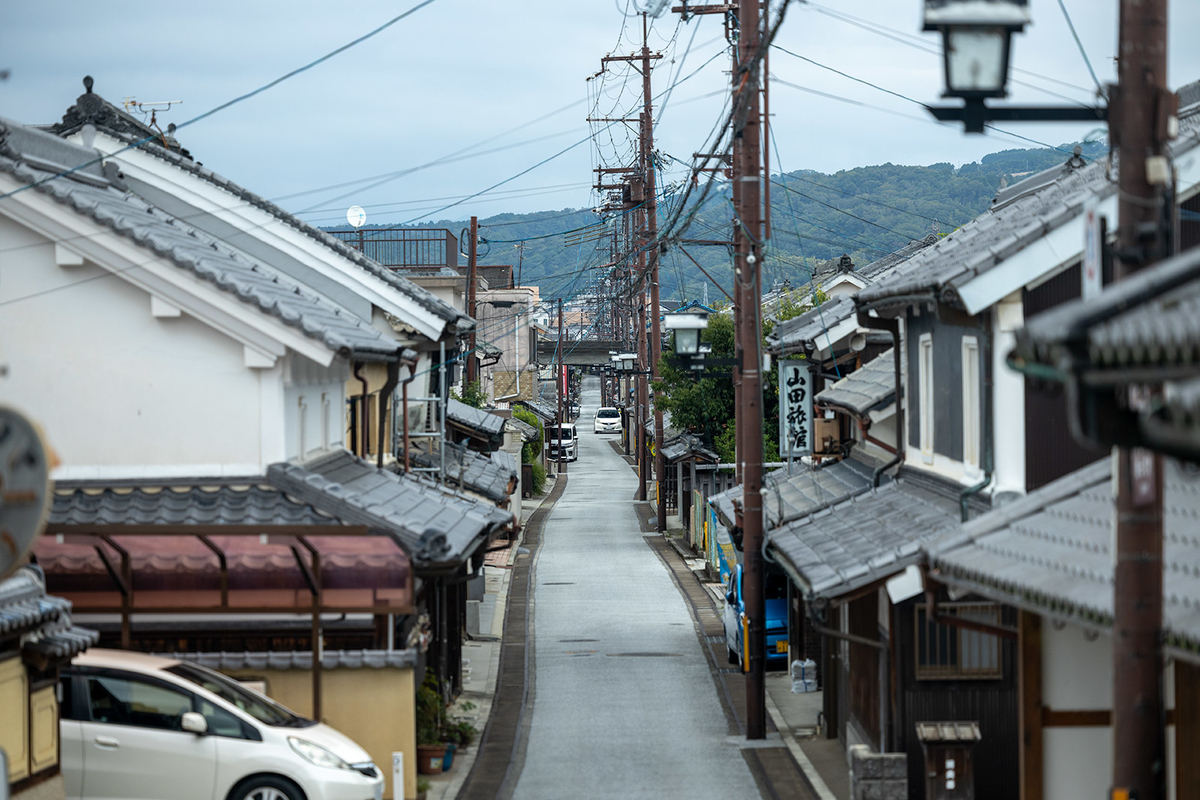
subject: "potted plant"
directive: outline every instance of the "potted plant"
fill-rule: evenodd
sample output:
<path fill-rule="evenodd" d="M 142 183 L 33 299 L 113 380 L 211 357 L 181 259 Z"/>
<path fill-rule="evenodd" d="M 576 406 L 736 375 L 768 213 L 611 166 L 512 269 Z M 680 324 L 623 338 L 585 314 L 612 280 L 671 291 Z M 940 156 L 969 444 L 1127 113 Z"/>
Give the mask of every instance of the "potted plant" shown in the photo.
<path fill-rule="evenodd" d="M 417 765 L 419 774 L 438 774 L 442 772 L 446 748 L 443 742 L 443 729 L 445 725 L 445 706 L 436 680 L 431 673 L 427 672 L 425 679 L 417 692 L 416 701 Z"/>
<path fill-rule="evenodd" d="M 431 788 L 431 782 L 426 778 L 422 777 L 418 777 L 417 784 L 417 800 L 426 800 L 428 790 Z"/>

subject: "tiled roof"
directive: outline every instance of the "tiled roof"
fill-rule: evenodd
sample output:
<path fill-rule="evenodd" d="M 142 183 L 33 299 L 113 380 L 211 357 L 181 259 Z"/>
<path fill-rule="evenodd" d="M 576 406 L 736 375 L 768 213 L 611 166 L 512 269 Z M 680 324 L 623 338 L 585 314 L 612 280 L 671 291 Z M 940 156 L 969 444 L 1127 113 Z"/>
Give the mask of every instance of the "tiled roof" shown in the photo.
<path fill-rule="evenodd" d="M 71 603 L 64 599 L 46 595 L 43 575 L 39 567 L 23 567 L 7 579 L 0 582 L 0 634 L 6 638 L 20 636 L 21 649 L 47 658 L 64 659 L 72 657 L 99 640 L 97 632 L 73 626 L 70 614 Z"/>
<path fill-rule="evenodd" d="M 535 440 L 539 437 L 538 429 L 519 419 L 518 420 L 515 416 L 506 420 L 506 428 L 510 431 L 519 434 L 524 442 L 530 442 Z"/>
<path fill-rule="evenodd" d="M 1016 606 L 1102 628 L 1111 627 L 1113 611 L 1113 500 L 1110 459 L 1105 458 L 972 521 L 929 546 L 929 560 L 938 571 L 936 579 Z M 1196 533 L 1200 510 L 1200 482 L 1171 459 L 1164 459 L 1163 613 L 1166 643 L 1185 652 L 1191 660 L 1200 660 L 1200 534 Z"/>
<path fill-rule="evenodd" d="M 913 295 L 925 295 L 956 303 L 958 289 L 1081 214 L 1085 203 L 1106 198 L 1117 192 L 1117 185 L 1108 164 L 1098 160 L 1086 165 L 1072 158 L 1071 163 L 1057 166 L 1017 183 L 998 194 L 991 207 L 971 221 L 913 257 L 858 293 L 857 299 L 860 306 L 882 307 L 906 305 Z M 1200 115 L 1181 120 L 1181 132 L 1170 148 L 1176 155 L 1195 146 L 1200 139 Z"/>
<path fill-rule="evenodd" d="M 768 546 L 798 582 L 806 596 L 831 599 L 897 573 L 920 559 L 923 544 L 956 528 L 959 524 L 958 510 L 950 499 L 902 479 L 847 498 L 768 532 Z"/>
<path fill-rule="evenodd" d="M 303 221 L 273 203 L 194 161 L 186 150 L 173 150 L 163 146 L 158 139 L 144 142 L 147 134 L 121 118 L 129 116 L 88 89 L 65 114 L 62 122 L 49 127 L 52 132 L 64 137 L 75 133 L 83 124 L 88 123 L 127 144 L 139 143 L 138 148 L 223 189 L 238 198 L 262 210 L 356 264 L 360 268 L 391 285 L 429 311 L 449 322 L 469 320 L 431 292 L 372 260 L 334 237 Z"/>
<path fill-rule="evenodd" d="M 1059 367 L 1083 357 L 1088 366 L 1100 369 L 1119 370 L 1133 366 L 1154 366 L 1192 371 L 1200 356 L 1200 248 L 1194 248 L 1109 286 L 1097 298 L 1069 302 L 1040 314 L 1017 333 L 1017 354 L 1025 359 Z"/>
<path fill-rule="evenodd" d="M 541 400 L 526 401 L 518 399 L 515 403 L 528 409 L 542 419 L 544 423 L 553 424 L 557 418 L 557 407 Z"/>
<path fill-rule="evenodd" d="M 510 483 L 518 477 L 511 455 L 504 453 L 510 463 L 505 464 L 500 460 L 474 451 L 462 445 L 456 445 L 446 442 L 446 462 L 444 480 L 498 503 L 508 499 Z M 441 455 L 414 451 L 411 455 L 413 463 L 423 468 L 441 468 Z"/>
<path fill-rule="evenodd" d="M 687 433 L 683 433 L 666 443 L 663 447 L 663 453 L 666 461 L 670 463 L 685 459 L 693 458 L 714 463 L 720 461 L 717 453 L 703 446 L 699 438 Z"/>
<path fill-rule="evenodd" d="M 194 663 L 217 671 L 248 670 L 310 670 L 312 666 L 312 651 L 258 652 L 240 652 L 158 653 L 163 657 Z M 321 669 L 357 669 L 412 668 L 417 665 L 419 654 L 415 648 L 400 650 L 324 650 L 321 657 Z"/>
<path fill-rule="evenodd" d="M 271 465 L 267 478 L 272 484 L 305 502 L 348 523 L 366 525 L 389 533 L 396 538 L 418 567 L 432 568 L 459 564 L 498 528 L 512 521 L 513 515 L 486 503 L 447 492 L 428 482 L 410 475 L 398 475 L 377 467 L 343 450 L 324 455 L 303 464 L 284 463 Z"/>
<path fill-rule="evenodd" d="M 766 474 L 763 480 L 762 494 L 764 529 L 769 531 L 784 523 L 807 515 L 870 489 L 875 467 L 855 457 L 812 468 L 796 461 L 789 476 L 787 468 L 780 468 Z M 740 484 L 710 499 L 717 505 L 718 513 L 727 527 L 733 527 L 735 505 L 741 505 L 742 489 Z M 880 482 L 886 482 L 891 479 L 884 475 Z"/>
<path fill-rule="evenodd" d="M 289 496 L 275 487 L 264 482 L 238 485 L 221 484 L 211 485 L 184 484 L 157 486 L 95 486 L 60 484 L 55 492 L 49 522 L 54 525 L 219 525 L 223 524 L 276 526 L 281 525 L 338 525 L 339 520 Z"/>
<path fill-rule="evenodd" d="M 870 412 L 894 404 L 895 394 L 894 349 L 890 349 L 816 395 L 814 400 L 817 406 L 843 409 L 858 417 L 864 417 Z"/>
<path fill-rule="evenodd" d="M 785 348 L 790 351 L 807 349 L 809 342 L 822 347 L 830 346 L 822 337 L 826 335 L 829 329 L 856 315 L 853 296 L 839 295 L 800 315 L 776 325 L 767 340 L 773 353 Z"/>
<path fill-rule="evenodd" d="M 446 406 L 447 421 L 476 433 L 489 440 L 497 440 L 501 438 L 505 427 L 506 418 L 481 409 L 475 408 L 451 397 Z"/>
<path fill-rule="evenodd" d="M 110 167 L 102 172 L 97 165 L 39 185 L 34 190 L 118 233 L 152 253 L 209 282 L 243 302 L 277 318 L 334 351 L 374 360 L 393 357 L 399 347 L 365 322 L 345 312 L 309 288 L 291 282 L 268 267 L 224 245 L 220 241 L 164 213 L 119 188 L 120 179 Z M 94 153 L 46 133 L 0 118 L 0 170 L 25 183 L 33 183 L 94 158 Z"/>
<path fill-rule="evenodd" d="M 731 530 L 736 527 L 736 512 L 735 501 L 740 502 L 742 491 L 741 486 L 737 485 L 717 494 L 710 496 L 709 501 L 716 511 L 722 525 Z"/>

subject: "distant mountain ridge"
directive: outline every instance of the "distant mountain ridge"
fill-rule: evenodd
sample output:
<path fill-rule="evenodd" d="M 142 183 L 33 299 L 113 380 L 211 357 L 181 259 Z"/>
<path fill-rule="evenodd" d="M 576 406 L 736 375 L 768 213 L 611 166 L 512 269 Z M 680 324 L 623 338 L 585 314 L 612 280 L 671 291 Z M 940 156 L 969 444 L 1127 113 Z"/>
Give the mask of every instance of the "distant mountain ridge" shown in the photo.
<path fill-rule="evenodd" d="M 1013 149 L 996 152 L 956 168 L 947 162 L 923 166 L 880 165 L 860 167 L 831 174 L 802 170 L 771 177 L 772 234 L 763 263 L 765 288 L 786 278 L 795 287 L 809 282 L 812 268 L 847 253 L 857 266 L 866 264 L 932 232 L 946 234 L 984 211 L 1003 182 L 1010 184 L 1067 160 L 1076 143 L 1055 148 Z M 543 298 L 578 295 L 600 272 L 595 268 L 610 261 L 606 239 L 594 240 L 599 228 L 580 231 L 599 222 L 591 209 L 567 209 L 519 214 L 500 214 L 480 220 L 480 264 L 512 264 L 524 285 L 539 285 Z M 686 255 L 670 248 L 665 254 L 659 274 L 662 300 L 699 299 L 706 279 Z M 727 240 L 733 219 L 727 193 L 715 190 L 694 217 L 687 239 Z M 723 246 L 689 246 L 686 251 L 729 291 L 732 279 L 729 255 Z M 1086 158 L 1100 158 L 1108 154 L 1106 142 L 1077 143 Z M 448 228 L 457 235 L 468 223 L 462 220 L 442 220 L 419 227 Z M 720 298 L 722 293 L 710 285 L 709 300 Z M 660 200 L 660 220 L 669 216 Z M 585 242 L 567 244 L 582 236 Z"/>

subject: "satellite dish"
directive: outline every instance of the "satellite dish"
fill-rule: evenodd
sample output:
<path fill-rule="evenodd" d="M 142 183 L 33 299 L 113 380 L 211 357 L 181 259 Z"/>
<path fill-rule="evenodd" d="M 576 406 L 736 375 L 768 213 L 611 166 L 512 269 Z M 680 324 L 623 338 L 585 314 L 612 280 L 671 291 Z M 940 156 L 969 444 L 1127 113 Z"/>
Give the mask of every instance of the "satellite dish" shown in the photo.
<path fill-rule="evenodd" d="M 366 215 L 365 211 L 361 206 L 355 205 L 349 208 L 347 212 L 347 220 L 350 225 L 356 229 L 360 227 L 365 223 Z"/>

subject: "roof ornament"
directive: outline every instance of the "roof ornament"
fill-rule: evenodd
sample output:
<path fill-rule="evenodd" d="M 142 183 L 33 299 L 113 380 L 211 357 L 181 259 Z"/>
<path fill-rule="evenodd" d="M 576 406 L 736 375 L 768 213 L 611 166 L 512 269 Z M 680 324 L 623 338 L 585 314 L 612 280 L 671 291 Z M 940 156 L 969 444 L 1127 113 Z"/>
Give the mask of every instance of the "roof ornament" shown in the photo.
<path fill-rule="evenodd" d="M 1074 146 L 1072 156 L 1067 160 L 1066 165 L 1069 170 L 1075 170 L 1086 166 L 1086 162 L 1082 157 L 1082 147 L 1078 144 Z"/>
<path fill-rule="evenodd" d="M 843 253 L 839 259 L 837 266 L 838 270 L 842 272 L 853 272 L 855 268 L 852 260 L 847 254 Z"/>

